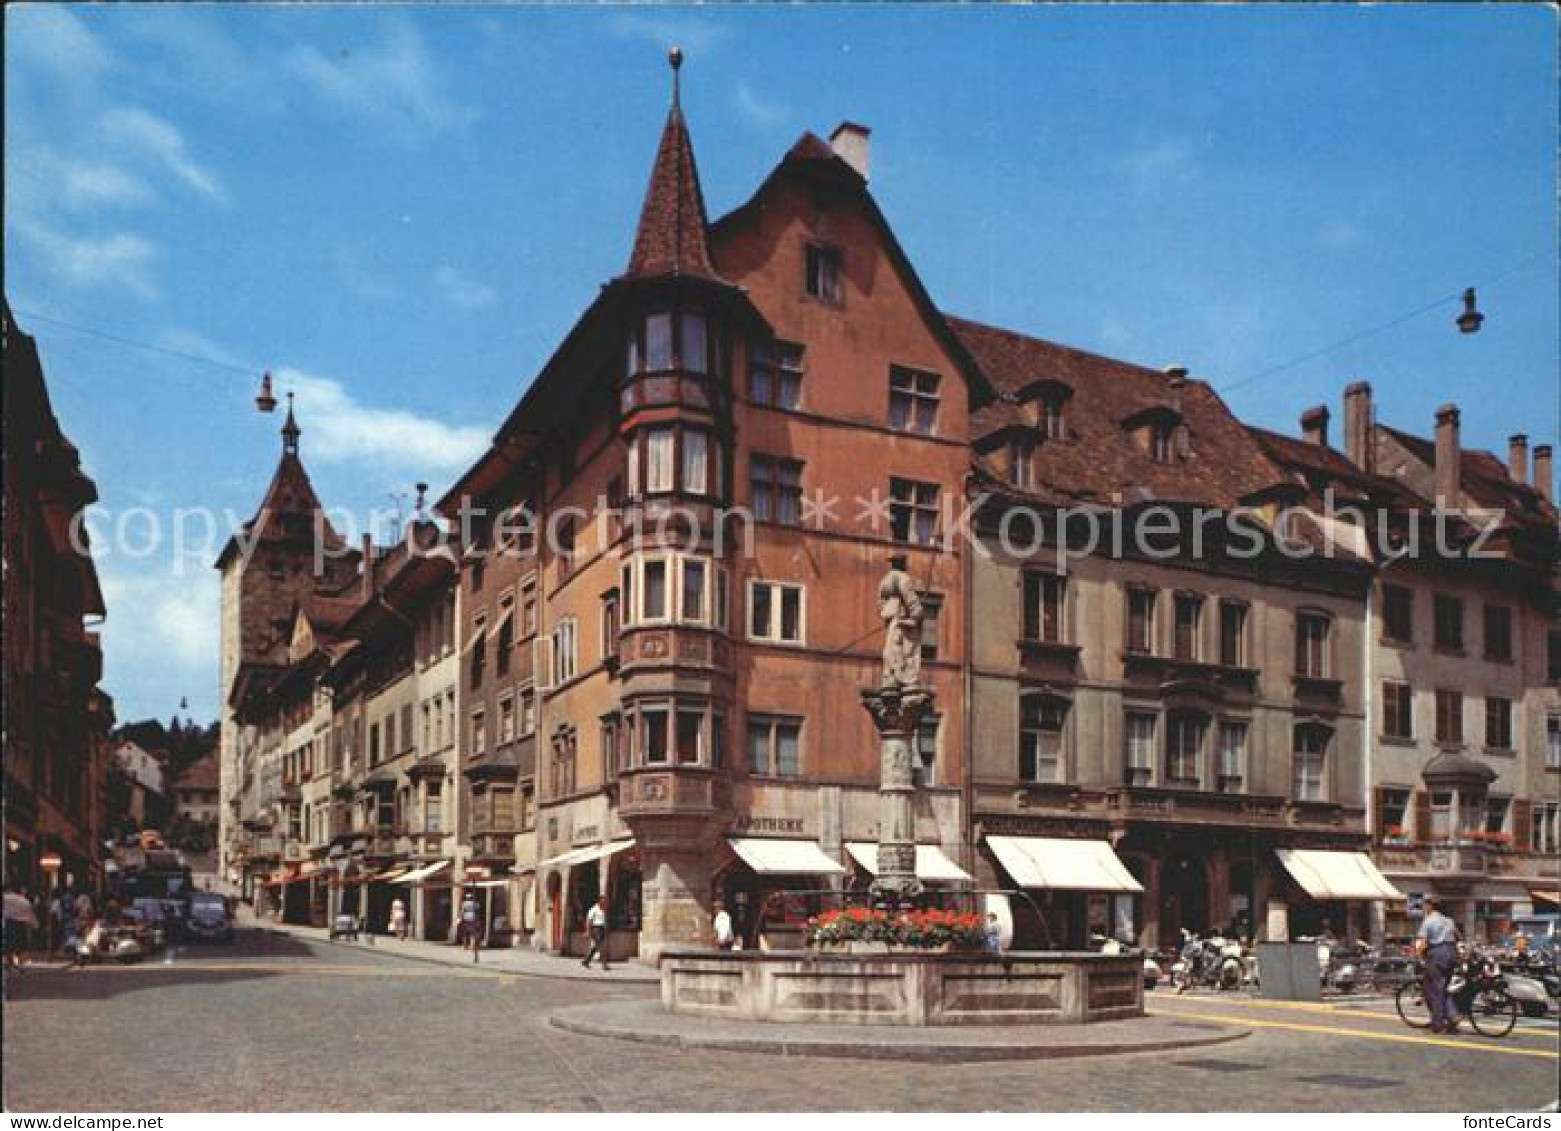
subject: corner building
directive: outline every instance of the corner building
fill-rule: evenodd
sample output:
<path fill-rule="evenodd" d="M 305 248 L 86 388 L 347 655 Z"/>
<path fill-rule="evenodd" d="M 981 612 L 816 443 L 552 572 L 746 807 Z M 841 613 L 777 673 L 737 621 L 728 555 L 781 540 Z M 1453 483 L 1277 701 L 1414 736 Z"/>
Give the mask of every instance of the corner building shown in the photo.
<path fill-rule="evenodd" d="M 514 623 L 502 592 L 485 604 L 470 576 L 509 554 L 519 559 L 516 601 L 534 600 L 538 611 L 531 651 L 537 791 L 533 896 L 544 947 L 575 954 L 583 944 L 583 914 L 600 893 L 609 896 L 612 954 L 654 959 L 667 944 L 707 940 L 714 899 L 724 897 L 751 945 L 761 922 L 772 941 L 800 928 L 807 901 L 783 895 L 868 881 L 849 845 L 877 839 L 877 740 L 858 693 L 879 679 L 877 584 L 896 552 L 931 597 L 924 652 L 937 712 L 922 733 L 916 837 L 945 875 L 962 856 L 964 547 L 942 537 L 962 505 L 970 414 L 990 393 L 968 354 L 936 309 L 867 189 L 867 130 L 846 124 L 829 144 L 805 134 L 742 207 L 708 223 L 688 130 L 675 96 L 657 151 L 627 271 L 604 286 L 479 460 L 440 504 L 451 522 L 470 511 L 461 626 L 469 691 L 527 641 L 531 626 L 495 635 L 490 626 Z M 484 765 L 513 730 L 495 730 L 487 708 L 462 717 L 468 764 Z M 505 522 L 516 507 L 533 521 Z"/>

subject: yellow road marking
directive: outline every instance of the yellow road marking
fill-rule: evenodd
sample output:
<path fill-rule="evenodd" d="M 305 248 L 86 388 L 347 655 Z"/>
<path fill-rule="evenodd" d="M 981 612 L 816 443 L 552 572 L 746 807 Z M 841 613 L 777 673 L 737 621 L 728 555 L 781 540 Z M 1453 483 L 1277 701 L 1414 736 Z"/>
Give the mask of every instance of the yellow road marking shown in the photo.
<path fill-rule="evenodd" d="M 1384 1033 L 1346 1027 L 1308 1024 L 1290 1021 L 1282 1021 L 1180 1010 L 1170 1010 L 1167 1015 L 1183 1016 L 1224 1023 L 1353 1037 L 1360 1039 L 1441 1047 L 1467 1051 L 1484 1052 L 1548 1059 L 1554 1059 L 1561 1054 L 1524 1048 L 1517 1048 L 1435 1036 L 1416 1036 L 1405 1034 Z"/>
<path fill-rule="evenodd" d="M 1323 1013 L 1340 1018 L 1354 1018 L 1389 1023 L 1399 1027 L 1405 1024 L 1394 1009 L 1377 1010 L 1370 1008 L 1351 1008 L 1323 1003 L 1289 1002 L 1266 1000 L 1223 1000 L 1217 1004 L 1236 1010 L 1251 1008 Z M 1558 1039 L 1557 1032 L 1516 1027 L 1508 1036 L 1515 1038 L 1534 1038 L 1555 1043 Z M 1155 1000 L 1154 1005 L 1169 1004 L 1173 1001 L 1200 1004 L 1199 999 L 1170 999 L 1163 1002 Z"/>
<path fill-rule="evenodd" d="M 247 972 L 384 977 L 450 977 L 469 978 L 494 976 L 488 972 L 452 969 L 398 969 L 348 965 L 316 965 L 293 963 L 213 963 L 199 962 L 164 964 L 156 961 L 141 964 L 89 967 L 88 972 L 99 973 L 112 971 L 118 973 L 219 972 Z M 54 968 L 56 972 L 64 972 L 66 968 Z"/>

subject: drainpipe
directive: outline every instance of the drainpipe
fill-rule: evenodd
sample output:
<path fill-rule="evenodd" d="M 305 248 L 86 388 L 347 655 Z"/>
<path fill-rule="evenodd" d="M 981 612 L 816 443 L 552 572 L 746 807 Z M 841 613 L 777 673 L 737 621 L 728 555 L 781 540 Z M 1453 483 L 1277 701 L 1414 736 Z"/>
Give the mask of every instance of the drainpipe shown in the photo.
<path fill-rule="evenodd" d="M 974 623 L 973 606 L 974 579 L 973 574 L 978 553 L 971 544 L 962 549 L 961 602 L 963 653 L 961 668 L 963 705 L 962 798 L 962 834 L 966 857 L 962 864 L 974 877 L 976 869 L 975 827 L 973 805 L 974 796 L 973 749 Z"/>

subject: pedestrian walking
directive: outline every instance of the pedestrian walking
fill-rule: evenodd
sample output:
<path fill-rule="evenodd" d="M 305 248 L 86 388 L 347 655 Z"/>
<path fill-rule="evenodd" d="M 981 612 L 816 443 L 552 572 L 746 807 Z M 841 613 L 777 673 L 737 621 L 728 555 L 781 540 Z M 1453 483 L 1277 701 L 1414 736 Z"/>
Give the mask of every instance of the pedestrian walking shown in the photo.
<path fill-rule="evenodd" d="M 726 950 L 734 949 L 735 937 L 731 917 L 722 900 L 716 900 L 714 906 L 713 928 L 716 945 L 719 949 Z"/>
<path fill-rule="evenodd" d="M 1431 1015 L 1430 1031 L 1434 1033 L 1452 1033 L 1458 1031 L 1458 1023 L 1448 993 L 1448 987 L 1457 959 L 1458 931 L 1451 919 L 1441 912 L 1438 899 L 1428 896 L 1425 900 L 1426 913 L 1418 932 L 1415 947 L 1424 964 L 1424 993 Z"/>
<path fill-rule="evenodd" d="M 594 957 L 601 955 L 601 966 L 604 972 L 610 969 L 605 947 L 608 924 L 606 895 L 601 895 L 586 915 L 586 924 L 590 939 L 590 948 L 581 965 L 589 968 Z"/>
<path fill-rule="evenodd" d="M 404 901 L 398 897 L 392 901 L 390 916 L 390 926 L 392 935 L 399 940 L 404 941 L 407 933 L 407 911 Z"/>
<path fill-rule="evenodd" d="M 20 971 L 26 968 L 26 956 L 30 933 L 38 927 L 37 916 L 26 894 L 13 885 L 7 885 L 3 897 L 3 931 L 5 964 L 8 969 Z"/>
<path fill-rule="evenodd" d="M 461 908 L 461 930 L 463 943 L 471 948 L 473 962 L 478 963 L 481 943 L 480 909 L 475 892 L 467 890 Z"/>
<path fill-rule="evenodd" d="M 999 954 L 1001 950 L 1001 926 L 998 916 L 995 912 L 989 912 L 984 930 L 984 941 L 987 954 Z"/>

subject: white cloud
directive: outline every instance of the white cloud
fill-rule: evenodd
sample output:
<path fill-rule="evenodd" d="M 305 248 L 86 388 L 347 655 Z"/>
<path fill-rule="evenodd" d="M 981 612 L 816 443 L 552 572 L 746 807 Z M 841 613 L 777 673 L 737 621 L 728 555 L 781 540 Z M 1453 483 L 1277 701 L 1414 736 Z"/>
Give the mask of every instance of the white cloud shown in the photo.
<path fill-rule="evenodd" d="M 329 57 L 313 44 L 296 45 L 288 54 L 285 66 L 319 98 L 347 112 L 376 122 L 393 124 L 410 135 L 436 134 L 464 128 L 476 118 L 476 109 L 460 104 L 444 91 L 446 83 L 438 65 L 429 54 L 414 27 L 398 21 L 389 25 L 383 42 L 373 47 L 344 48 Z"/>
<path fill-rule="evenodd" d="M 153 343 L 163 349 L 206 359 L 236 368 L 251 369 L 257 368 L 209 339 L 197 333 L 179 328 L 169 328 L 160 332 Z"/>
<path fill-rule="evenodd" d="M 396 469 L 403 477 L 418 474 L 429 476 L 461 470 L 484 450 L 490 438 L 485 428 L 455 426 L 405 410 L 378 407 L 360 403 L 339 382 L 286 367 L 273 373 L 278 393 L 291 390 L 296 396 L 297 417 L 311 458 L 329 462 L 361 461 Z"/>
<path fill-rule="evenodd" d="M 136 670 L 147 665 L 209 679 L 217 664 L 219 647 L 220 589 L 215 575 L 209 570 L 174 569 L 153 559 L 125 557 L 117 561 L 111 555 L 100 560 L 100 573 L 107 611 L 103 632 L 110 676 L 119 665 Z"/>
<path fill-rule="evenodd" d="M 89 83 L 113 66 L 113 59 L 94 34 L 62 4 L 27 4 L 13 6 L 7 14 L 8 63 L 26 65 L 49 71 L 73 84 Z"/>
<path fill-rule="evenodd" d="M 36 220 L 18 228 L 16 232 L 40 253 L 47 268 L 74 285 L 100 285 L 109 284 L 122 286 L 144 299 L 156 299 L 157 290 L 152 277 L 152 267 L 157 255 L 156 249 L 149 241 L 135 234 L 122 232 L 99 236 L 78 236 L 63 231 L 45 222 Z"/>
<path fill-rule="evenodd" d="M 1323 246 L 1336 250 L 1344 250 L 1358 245 L 1362 238 L 1362 232 L 1358 227 L 1350 222 L 1336 219 L 1325 223 L 1318 234 L 1319 241 Z"/>
<path fill-rule="evenodd" d="M 692 54 L 700 54 L 712 48 L 726 36 L 726 30 L 702 18 L 684 14 L 640 11 L 620 14 L 607 24 L 611 34 L 620 39 L 638 38 L 664 50 L 678 45 Z"/>
<path fill-rule="evenodd" d="M 226 193 L 217 177 L 192 157 L 179 130 L 167 121 L 138 108 L 120 107 L 108 111 L 100 118 L 99 129 L 105 140 L 161 167 L 189 187 L 212 199 L 223 199 Z"/>
<path fill-rule="evenodd" d="M 386 299 L 399 296 L 400 290 L 391 277 L 373 270 L 362 263 L 354 252 L 342 246 L 332 253 L 332 262 L 344 285 L 357 297 L 371 299 Z"/>
<path fill-rule="evenodd" d="M 1117 169 L 1126 175 L 1135 191 L 1146 192 L 1182 185 L 1195 179 L 1202 173 L 1196 150 L 1192 143 L 1182 138 L 1164 138 L 1138 144 L 1116 158 L 1114 163 Z"/>
<path fill-rule="evenodd" d="M 738 86 L 735 98 L 735 104 L 740 114 L 752 125 L 761 129 L 772 129 L 781 125 L 792 115 L 786 106 L 765 99 L 758 95 L 745 81 Z"/>
<path fill-rule="evenodd" d="M 464 310 L 477 310 L 488 306 L 497 300 L 498 294 L 492 287 L 464 275 L 455 269 L 446 265 L 438 268 L 434 274 L 434 282 L 443 296 L 451 305 Z"/>

